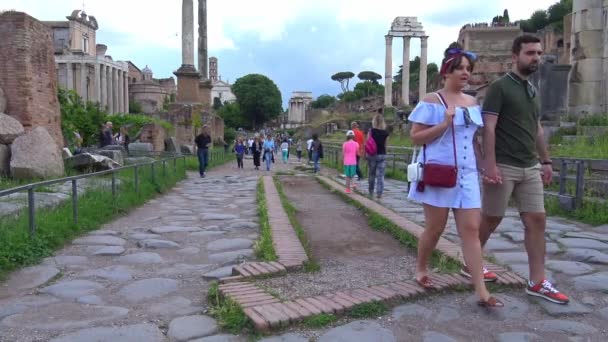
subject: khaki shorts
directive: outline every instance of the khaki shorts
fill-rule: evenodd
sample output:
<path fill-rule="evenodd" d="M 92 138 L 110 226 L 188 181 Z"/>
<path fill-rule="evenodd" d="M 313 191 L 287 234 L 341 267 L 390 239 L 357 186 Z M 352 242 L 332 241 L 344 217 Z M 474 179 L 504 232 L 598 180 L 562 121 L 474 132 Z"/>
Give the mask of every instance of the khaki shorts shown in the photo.
<path fill-rule="evenodd" d="M 498 163 L 498 167 L 502 175 L 502 184 L 483 184 L 482 199 L 482 212 L 488 216 L 503 217 L 507 208 L 512 195 L 519 212 L 541 213 L 545 213 L 544 202 L 544 190 L 541 175 L 541 168 L 540 164 L 527 168 L 515 167 Z"/>

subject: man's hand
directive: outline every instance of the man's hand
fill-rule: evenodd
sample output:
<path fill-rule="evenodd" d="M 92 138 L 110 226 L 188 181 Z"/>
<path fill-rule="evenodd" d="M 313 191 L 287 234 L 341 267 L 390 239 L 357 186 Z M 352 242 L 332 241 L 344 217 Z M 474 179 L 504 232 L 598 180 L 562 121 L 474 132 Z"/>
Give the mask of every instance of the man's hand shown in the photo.
<path fill-rule="evenodd" d="M 493 165 L 486 165 L 486 167 L 483 173 L 483 179 L 485 183 L 490 184 L 502 184 L 502 176 L 500 171 L 496 164 L 491 164 Z"/>
<path fill-rule="evenodd" d="M 550 185 L 552 182 L 552 173 L 553 175 L 552 165 L 550 164 L 544 164 L 546 165 L 542 165 L 542 180 L 544 185 Z"/>

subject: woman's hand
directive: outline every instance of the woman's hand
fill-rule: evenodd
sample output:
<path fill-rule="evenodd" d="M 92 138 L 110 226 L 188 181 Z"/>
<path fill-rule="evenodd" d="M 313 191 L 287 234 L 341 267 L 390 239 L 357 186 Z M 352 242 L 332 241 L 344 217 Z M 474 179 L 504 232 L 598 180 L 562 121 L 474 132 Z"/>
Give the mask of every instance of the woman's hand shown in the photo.
<path fill-rule="evenodd" d="M 445 112 L 444 124 L 447 126 L 451 126 L 451 123 L 452 125 L 455 114 L 455 108 L 453 105 L 449 105 Z"/>

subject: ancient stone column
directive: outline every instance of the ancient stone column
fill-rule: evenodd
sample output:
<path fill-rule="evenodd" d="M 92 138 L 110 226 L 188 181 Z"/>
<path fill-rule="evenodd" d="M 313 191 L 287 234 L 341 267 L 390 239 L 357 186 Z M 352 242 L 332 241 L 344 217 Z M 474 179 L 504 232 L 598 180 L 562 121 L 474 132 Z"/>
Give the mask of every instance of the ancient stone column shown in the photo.
<path fill-rule="evenodd" d="M 107 68 L 107 76 L 108 80 L 107 81 L 108 85 L 107 89 L 108 95 L 108 102 L 107 106 L 109 114 L 110 113 L 114 113 L 114 99 L 113 88 L 114 90 L 113 81 L 113 69 L 110 65 Z"/>
<path fill-rule="evenodd" d="M 410 45 L 411 37 L 403 37 L 403 59 L 402 74 L 402 78 L 401 91 L 402 89 L 401 104 L 404 105 L 409 105 L 409 86 L 410 72 L 409 68 L 410 64 L 409 65 L 410 57 Z"/>
<path fill-rule="evenodd" d="M 80 95 L 84 103 L 85 101 L 85 104 L 87 100 L 89 100 L 87 96 L 87 68 L 85 63 L 80 63 Z"/>
<path fill-rule="evenodd" d="M 384 106 L 392 106 L 392 36 L 386 34 L 385 39 L 386 44 L 385 59 L 385 93 Z"/>
<path fill-rule="evenodd" d="M 128 71 L 127 73 L 125 70 L 123 79 L 124 83 L 124 108 L 125 108 L 124 112 L 127 113 L 129 112 L 129 93 L 128 88 L 129 90 L 128 79 Z"/>
<path fill-rule="evenodd" d="M 67 83 L 66 85 L 67 89 L 72 90 L 74 90 L 74 81 L 73 64 L 68 62 L 67 64 L 66 62 L 67 76 Z"/>
<path fill-rule="evenodd" d="M 189 65 L 194 66 L 194 60 L 193 55 L 194 49 L 193 16 L 193 0 L 183 0 L 182 3 L 182 65 Z"/>
<path fill-rule="evenodd" d="M 198 0 L 198 25 L 199 23 L 198 32 L 198 63 L 199 71 L 201 75 L 201 80 L 205 80 L 208 79 L 208 57 L 207 34 L 207 0 Z"/>
<path fill-rule="evenodd" d="M 123 73 L 121 70 L 117 69 L 117 93 L 118 97 L 117 106 L 117 112 L 122 113 L 124 113 L 124 104 L 123 77 Z"/>
<path fill-rule="evenodd" d="M 113 103 L 113 107 L 112 105 L 113 110 L 112 113 L 116 113 L 119 111 L 118 102 L 119 101 L 118 94 L 118 87 L 117 70 L 116 68 L 112 68 L 112 90 L 113 96 L 112 94 Z"/>
<path fill-rule="evenodd" d="M 101 81 L 100 68 L 100 64 L 95 62 L 94 67 L 95 72 L 94 83 L 94 88 L 93 101 L 100 103 L 101 101 Z"/>
<path fill-rule="evenodd" d="M 428 45 L 427 41 L 429 36 L 424 36 L 419 39 L 421 39 L 421 48 L 420 63 L 419 86 L 419 102 L 423 99 L 426 94 L 427 90 L 427 51 Z"/>
<path fill-rule="evenodd" d="M 174 73 L 177 77 L 178 88 L 176 101 L 180 103 L 196 103 L 200 102 L 199 89 L 200 75 L 194 66 L 193 25 L 193 0 L 182 0 L 182 66 Z"/>
<path fill-rule="evenodd" d="M 106 66 L 102 64 L 100 64 L 100 74 L 101 72 L 100 87 L 101 91 L 100 98 L 100 103 L 102 108 L 105 108 L 107 105 L 107 83 Z"/>

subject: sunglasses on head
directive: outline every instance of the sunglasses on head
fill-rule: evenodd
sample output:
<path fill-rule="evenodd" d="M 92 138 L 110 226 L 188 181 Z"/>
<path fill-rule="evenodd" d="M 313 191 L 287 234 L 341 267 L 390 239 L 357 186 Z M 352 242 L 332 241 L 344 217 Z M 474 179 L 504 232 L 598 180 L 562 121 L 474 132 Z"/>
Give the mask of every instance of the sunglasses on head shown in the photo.
<path fill-rule="evenodd" d="M 447 51 L 448 56 L 449 55 L 461 54 L 468 57 L 472 60 L 474 61 L 477 60 L 477 55 L 472 52 L 457 48 L 452 48 Z"/>
<path fill-rule="evenodd" d="M 526 85 L 526 92 L 530 99 L 534 99 L 536 96 L 536 88 L 528 81 Z"/>
<path fill-rule="evenodd" d="M 470 116 L 470 115 L 469 111 L 467 107 L 463 107 L 463 111 L 465 123 L 465 126 L 468 128 L 469 125 L 473 122 Z"/>

